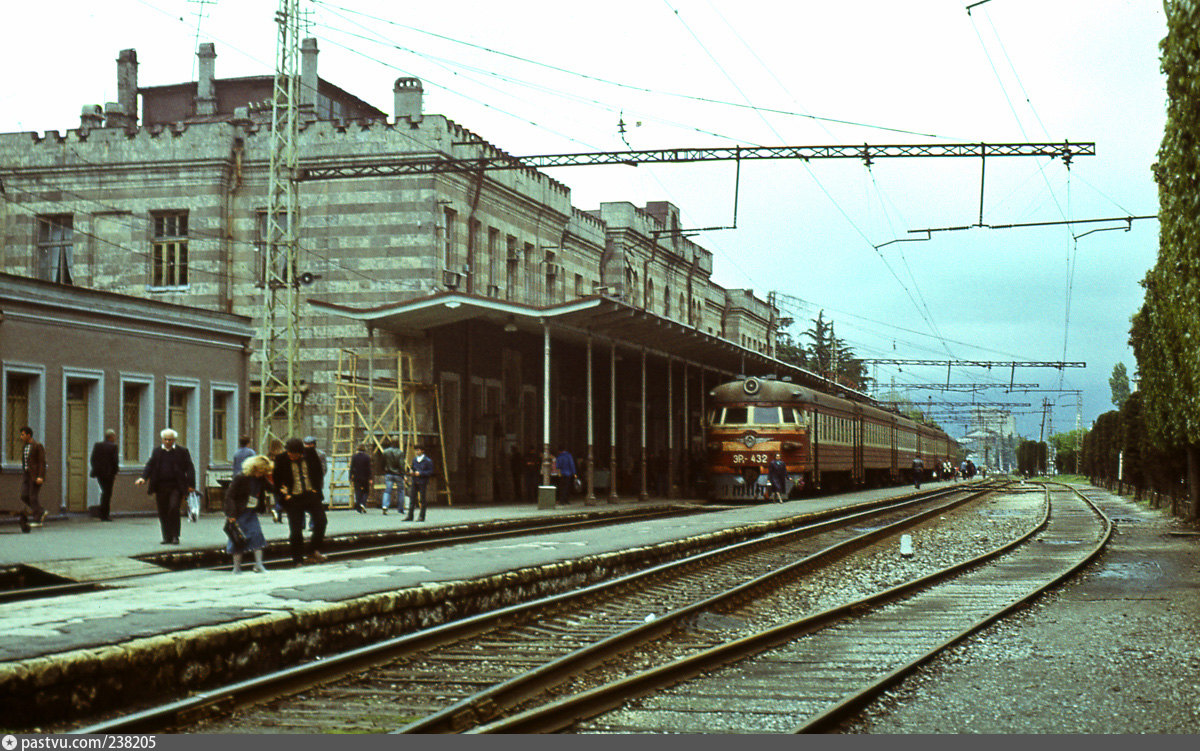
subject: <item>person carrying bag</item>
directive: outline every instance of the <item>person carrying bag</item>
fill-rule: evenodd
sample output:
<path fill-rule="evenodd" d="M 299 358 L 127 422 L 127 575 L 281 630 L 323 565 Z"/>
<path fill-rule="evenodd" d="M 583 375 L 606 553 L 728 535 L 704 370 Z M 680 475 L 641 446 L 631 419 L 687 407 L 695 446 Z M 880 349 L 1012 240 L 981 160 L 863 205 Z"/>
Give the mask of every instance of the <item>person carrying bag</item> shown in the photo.
<path fill-rule="evenodd" d="M 248 551 L 253 553 L 255 561 L 253 569 L 256 573 L 264 573 L 263 553 L 266 543 L 255 509 L 265 490 L 265 483 L 258 479 L 268 477 L 273 470 L 273 463 L 267 456 L 251 456 L 243 462 L 241 473 L 234 478 L 227 489 L 224 504 L 226 519 L 224 530 L 228 538 L 225 551 L 232 556 L 234 574 L 240 573 L 243 556 Z"/>

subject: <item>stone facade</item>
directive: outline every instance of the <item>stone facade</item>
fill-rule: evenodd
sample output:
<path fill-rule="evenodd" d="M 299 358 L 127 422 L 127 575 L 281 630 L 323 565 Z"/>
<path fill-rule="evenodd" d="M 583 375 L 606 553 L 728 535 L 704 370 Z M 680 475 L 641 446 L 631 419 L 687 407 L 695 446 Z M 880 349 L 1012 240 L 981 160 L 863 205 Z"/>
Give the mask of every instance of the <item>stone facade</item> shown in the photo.
<path fill-rule="evenodd" d="M 677 208 L 663 201 L 637 207 L 625 202 L 606 203 L 588 212 L 572 206 L 570 188 L 538 170 L 516 169 L 474 174 L 438 174 L 303 181 L 300 185 L 298 276 L 311 273 L 313 282 L 301 287 L 302 430 L 328 440 L 333 408 L 333 377 L 341 350 L 405 351 L 416 356 L 418 378 L 438 379 L 430 331 L 370 333 L 361 323 L 317 313 L 307 307 L 309 298 L 365 309 L 448 290 L 533 306 L 547 306 L 601 293 L 763 354 L 771 354 L 778 313 L 746 290 L 727 290 L 712 282 L 712 254 L 682 235 Z M 270 110 L 254 105 L 270 93 L 271 78 L 215 79 L 215 50 L 201 45 L 200 82 L 138 89 L 136 52 L 124 50 L 118 59 L 118 103 L 84 106 L 79 128 L 64 132 L 0 134 L 0 174 L 5 190 L 0 209 L 0 271 L 262 319 L 264 263 L 263 241 L 271 149 Z M 302 71 L 301 165 L 390 163 L 415 156 L 461 158 L 502 154 L 498 148 L 442 115 L 423 114 L 419 80 L 397 80 L 393 118 L 316 76 L 316 42 L 305 40 Z M 257 381 L 258 365 L 251 365 L 251 389 Z M 539 387 L 531 367 L 527 383 Z"/>

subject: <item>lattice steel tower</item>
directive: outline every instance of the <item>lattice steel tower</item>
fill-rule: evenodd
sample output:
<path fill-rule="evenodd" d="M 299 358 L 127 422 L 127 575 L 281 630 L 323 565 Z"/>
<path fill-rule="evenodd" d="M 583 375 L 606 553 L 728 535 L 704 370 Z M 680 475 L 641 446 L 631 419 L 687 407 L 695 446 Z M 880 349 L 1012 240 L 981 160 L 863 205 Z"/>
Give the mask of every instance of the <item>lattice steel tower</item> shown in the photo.
<path fill-rule="evenodd" d="M 279 27 L 272 104 L 271 150 L 267 208 L 265 218 L 265 255 L 263 259 L 261 319 L 261 364 L 259 424 L 260 449 L 266 451 L 272 438 L 284 439 L 293 435 L 297 424 L 297 406 L 296 369 L 299 339 L 299 299 L 296 275 L 298 250 L 298 162 L 299 52 L 302 24 L 298 0 L 280 0 L 275 20 Z M 282 426 L 285 433 L 277 434 Z"/>

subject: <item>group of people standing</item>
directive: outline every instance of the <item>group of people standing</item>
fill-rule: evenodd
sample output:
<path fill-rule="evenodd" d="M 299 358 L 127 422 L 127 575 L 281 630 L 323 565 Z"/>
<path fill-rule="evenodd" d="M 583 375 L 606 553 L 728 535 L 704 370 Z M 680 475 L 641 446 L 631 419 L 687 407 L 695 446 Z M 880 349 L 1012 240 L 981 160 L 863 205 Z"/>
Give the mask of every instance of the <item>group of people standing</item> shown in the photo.
<path fill-rule="evenodd" d="M 232 458 L 233 477 L 225 493 L 223 508 L 226 518 L 227 550 L 233 557 L 234 571 L 239 573 L 245 552 L 254 555 L 254 571 L 263 571 L 262 552 L 266 544 L 257 513 L 270 510 L 277 524 L 286 516 L 289 527 L 289 550 L 294 564 L 324 562 L 322 550 L 327 523 L 324 488 L 327 470 L 326 457 L 317 450 L 315 437 L 291 438 L 285 443 L 276 440 L 264 455 L 250 447 L 251 438 L 243 435 Z M 155 447 L 135 483 L 154 496 L 163 545 L 179 545 L 182 509 L 190 494 L 196 493 L 196 467 L 187 448 L 177 445 L 178 432 L 168 427 L 160 432 L 160 445 Z M 426 487 L 434 472 L 433 461 L 418 444 L 407 467 L 399 443 L 384 439 L 384 468 L 386 483 L 382 504 L 385 515 L 394 497 L 397 510 L 405 506 L 399 495 L 407 484 L 409 501 L 406 520 L 414 521 L 414 513 L 419 507 L 418 521 L 426 521 Z M 39 494 L 46 481 L 47 463 L 45 447 L 34 439 L 33 429 L 27 426 L 20 429 L 22 471 L 20 525 L 23 534 L 44 523 L 48 513 L 39 503 Z M 109 522 L 114 483 L 120 469 L 116 431 L 106 430 L 103 440 L 94 444 L 90 459 L 91 473 L 101 488 L 98 519 Z M 350 477 L 355 493 L 356 510 L 364 514 L 373 483 L 373 462 L 364 443 L 350 461 Z M 304 533 L 307 519 L 311 534 L 309 554 L 304 556 Z"/>
<path fill-rule="evenodd" d="M 399 442 L 385 437 L 382 441 L 381 459 L 384 478 L 384 490 L 381 500 L 382 515 L 387 515 L 394 499 L 396 511 L 407 511 L 406 521 L 414 521 L 414 513 L 419 506 L 420 513 L 416 521 L 426 521 L 426 497 L 429 478 L 434 475 L 434 466 L 431 458 L 425 454 L 424 447 L 418 444 L 413 447 L 414 458 L 406 465 L 404 453 Z M 366 444 L 360 444 L 350 463 L 350 479 L 354 489 L 356 511 L 367 514 L 366 505 L 373 487 L 374 465 Z M 408 508 L 404 508 L 404 496 L 408 497 Z"/>

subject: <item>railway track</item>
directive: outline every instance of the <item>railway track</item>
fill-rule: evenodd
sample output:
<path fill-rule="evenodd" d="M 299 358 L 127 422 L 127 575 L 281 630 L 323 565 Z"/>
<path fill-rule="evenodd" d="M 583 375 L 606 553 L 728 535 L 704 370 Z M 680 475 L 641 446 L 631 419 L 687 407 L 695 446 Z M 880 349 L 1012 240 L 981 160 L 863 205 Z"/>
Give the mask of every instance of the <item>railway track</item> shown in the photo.
<path fill-rule="evenodd" d="M 686 733 L 801 733 L 828 730 L 941 651 L 1029 601 L 1072 575 L 1100 553 L 1112 533 L 1111 521 L 1080 493 L 1046 487 L 1045 518 L 1027 535 L 962 562 L 817 613 L 808 614 L 737 638 L 728 638 L 713 647 L 482 726 L 471 732 Z M 764 603 L 755 601 L 731 614 L 751 621 Z"/>
<path fill-rule="evenodd" d="M 862 512 L 731 546 L 570 593 L 432 628 L 347 654 L 87 728 L 78 732 L 122 732 L 186 728 L 188 732 L 391 731 L 402 725 L 407 732 L 456 732 L 470 729 L 578 674 L 665 634 L 679 632 L 681 624 L 705 619 L 719 604 L 744 601 L 862 547 L 986 494 L 976 487 L 944 489 L 925 498 L 896 503 L 881 511 Z M 712 647 L 711 637 L 693 641 L 690 650 Z M 266 700 L 265 704 L 229 716 L 234 709 Z M 212 714 L 226 715 L 221 720 L 200 722 Z M 287 699 L 271 702 L 269 698 L 287 693 Z"/>
<path fill-rule="evenodd" d="M 489 529 L 429 528 L 416 535 L 404 531 L 367 533 L 348 537 L 327 537 L 326 558 L 330 561 L 363 559 L 469 543 L 535 534 L 546 534 L 697 513 L 708 513 L 706 509 L 680 509 L 676 508 L 563 520 L 541 518 L 501 525 Z M 209 550 L 193 551 L 184 563 L 177 563 L 180 553 L 140 556 L 136 559 L 162 566 L 162 570 L 149 570 L 136 574 L 83 581 L 64 581 L 59 577 L 16 568 L 0 581 L 0 603 L 46 598 L 97 590 L 131 578 L 174 570 L 194 570 L 231 571 L 228 556 L 222 547 Z M 287 540 L 271 542 L 267 551 L 274 549 L 281 552 L 264 560 L 272 568 L 292 567 Z M 25 584 L 31 578 L 38 580 L 37 584 Z"/>

